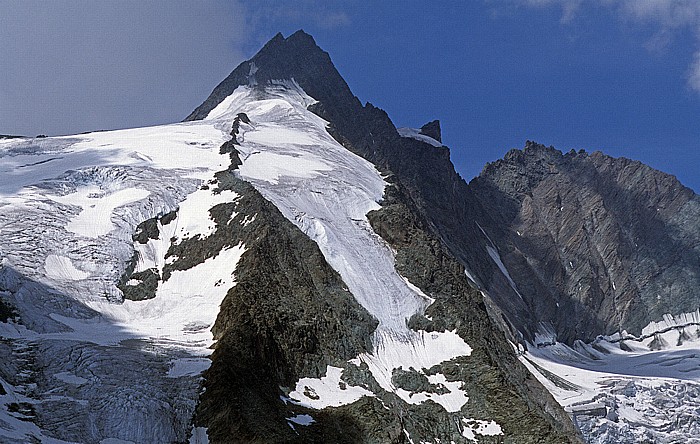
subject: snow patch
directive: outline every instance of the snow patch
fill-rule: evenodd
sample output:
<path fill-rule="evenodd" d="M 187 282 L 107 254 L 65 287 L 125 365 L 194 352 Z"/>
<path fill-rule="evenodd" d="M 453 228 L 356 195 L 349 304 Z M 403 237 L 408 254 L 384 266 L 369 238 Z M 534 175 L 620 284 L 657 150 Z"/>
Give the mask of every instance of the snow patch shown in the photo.
<path fill-rule="evenodd" d="M 115 228 L 111 220 L 112 214 L 117 207 L 123 206 L 146 198 L 151 192 L 138 188 L 126 188 L 106 195 L 98 186 L 86 186 L 79 188 L 76 192 L 63 196 L 50 196 L 52 200 L 60 203 L 82 207 L 82 211 L 69 222 L 66 227 L 67 231 L 89 238 L 96 238 L 107 234 Z"/>
<path fill-rule="evenodd" d="M 216 193 L 210 190 L 200 189 L 188 195 L 186 200 L 181 203 L 176 220 L 165 226 L 166 229 L 171 230 L 167 227 L 173 226 L 172 233 L 180 239 L 190 237 L 198 236 L 201 238 L 205 238 L 211 235 L 215 231 L 216 225 L 210 216 L 209 210 L 219 204 L 232 202 L 239 197 L 234 191 L 226 190 Z M 170 237 L 165 237 L 164 241 L 169 241 Z"/>
<path fill-rule="evenodd" d="M 355 402 L 364 396 L 374 397 L 373 393 L 359 386 L 351 386 L 341 380 L 343 369 L 338 367 L 334 367 L 329 365 L 326 370 L 326 376 L 319 378 L 303 378 L 298 381 L 294 390 L 289 395 L 289 402 L 306 407 L 314 409 L 322 409 L 328 407 L 337 407 Z"/>
<path fill-rule="evenodd" d="M 476 435 L 489 436 L 495 436 L 503 434 L 501 426 L 491 419 L 491 421 L 463 418 L 462 419 L 464 426 L 462 430 L 462 435 L 469 440 L 474 442 L 478 442 Z"/>
<path fill-rule="evenodd" d="M 473 350 L 455 331 L 435 332 L 420 331 L 411 333 L 410 337 L 393 335 L 387 332 L 379 331 L 375 333 L 374 342 L 375 348 L 372 353 L 361 354 L 358 358 L 357 365 L 363 362 L 367 364 L 374 378 L 383 389 L 395 393 L 408 403 L 419 404 L 429 399 L 441 405 L 449 412 L 459 411 L 468 400 L 467 394 L 461 390 L 461 381 L 448 382 L 442 374 L 428 376 L 429 382 L 444 385 L 450 392 L 442 395 L 427 392 L 414 394 L 394 386 L 391 380 L 394 369 L 408 370 L 412 368 L 422 373 L 436 365 L 460 356 L 469 356 Z"/>
<path fill-rule="evenodd" d="M 499 254 L 495 248 L 491 246 L 486 246 L 487 251 L 489 255 L 508 281 L 511 287 L 520 298 L 523 299 L 521 294 L 519 292 L 515 283 L 511 277 L 506 267 L 502 261 Z"/>
<path fill-rule="evenodd" d="M 420 133 L 420 129 L 405 127 L 397 128 L 397 131 L 401 137 L 412 138 L 429 144 L 436 147 L 441 147 L 444 145 L 433 138 L 426 135 Z"/>

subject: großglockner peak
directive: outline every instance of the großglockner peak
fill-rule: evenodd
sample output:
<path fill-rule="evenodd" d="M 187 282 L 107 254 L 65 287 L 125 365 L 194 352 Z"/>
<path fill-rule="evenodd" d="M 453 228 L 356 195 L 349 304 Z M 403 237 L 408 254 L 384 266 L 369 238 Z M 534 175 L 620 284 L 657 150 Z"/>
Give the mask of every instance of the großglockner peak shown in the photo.
<path fill-rule="evenodd" d="M 320 442 L 653 442 L 692 441 L 697 434 L 697 312 L 693 312 L 693 295 L 685 291 L 683 310 L 660 317 L 648 310 L 625 332 L 620 324 L 589 322 L 582 333 L 561 320 L 572 316 L 571 308 L 555 309 L 576 296 L 555 280 L 542 300 L 528 273 L 546 278 L 569 257 L 524 248 L 514 239 L 553 229 L 552 219 L 517 216 L 544 211 L 549 200 L 528 207 L 527 198 L 555 192 L 580 165 L 569 162 L 544 162 L 543 147 L 527 144 L 522 164 L 517 149 L 468 185 L 455 172 L 434 121 L 420 129 L 396 128 L 384 111 L 356 99 L 326 54 L 301 30 L 287 38 L 278 33 L 256 56 L 240 65 L 184 123 L 43 139 L 0 139 L 0 336 L 0 442 L 131 442 L 135 443 Z M 634 169 L 637 182 L 624 180 L 627 161 L 591 155 L 597 175 L 633 189 L 638 182 L 659 183 L 669 196 L 653 201 L 667 213 L 684 216 L 654 227 L 680 230 L 685 243 L 671 254 L 685 254 L 678 273 L 692 273 L 697 197 L 647 167 Z M 577 269 L 581 282 L 628 268 L 623 254 L 620 264 Z M 596 230 L 584 236 L 556 236 L 547 251 L 576 244 L 596 238 Z M 602 192 L 603 205 L 586 205 L 570 224 L 588 220 L 610 201 Z M 613 211 L 603 225 L 636 234 Z M 574 315 L 590 314 L 596 307 L 583 298 Z M 642 197 L 622 200 L 630 209 L 647 203 Z M 596 194 L 580 187 L 579 200 Z M 560 193 L 563 206 L 572 194 Z"/>

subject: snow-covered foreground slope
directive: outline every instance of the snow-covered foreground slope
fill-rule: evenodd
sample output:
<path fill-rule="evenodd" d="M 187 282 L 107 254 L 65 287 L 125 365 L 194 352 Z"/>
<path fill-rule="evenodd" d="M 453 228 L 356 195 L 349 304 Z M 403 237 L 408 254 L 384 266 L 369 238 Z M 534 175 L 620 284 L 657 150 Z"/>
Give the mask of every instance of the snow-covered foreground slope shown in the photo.
<path fill-rule="evenodd" d="M 669 316 L 663 321 L 650 324 L 639 338 L 624 334 L 624 340 L 617 334 L 611 337 L 600 337 L 591 344 L 578 343 L 574 349 L 560 343 L 531 348 L 521 356 L 521 360 L 550 391 L 561 405 L 570 413 L 589 443 L 635 443 L 642 442 L 665 443 L 700 443 L 700 334 L 700 314 L 696 312 L 674 318 Z"/>
<path fill-rule="evenodd" d="M 235 198 L 234 194 L 199 188 L 230 163 L 228 156 L 219 154 L 219 148 L 229 137 L 230 126 L 211 122 L 192 122 L 155 127 L 93 133 L 78 136 L 4 141 L 0 145 L 0 289 L 19 314 L 20 322 L 0 323 L 2 374 L 10 375 L 9 380 L 0 379 L 0 442 L 29 442 L 32 436 L 44 442 L 63 442 L 49 438 L 59 436 L 66 442 L 111 442 L 161 443 L 186 440 L 197 399 L 201 371 L 207 368 L 213 340 L 211 329 L 226 291 L 234 285 L 233 271 L 244 246 L 222 250 L 214 257 L 188 270 L 174 271 L 167 281 L 159 283 L 154 299 L 140 301 L 124 300 L 117 284 L 134 251 L 133 233 L 140 222 L 178 209 L 176 217 L 161 227 L 160 246 L 135 244 L 140 255 L 137 267 L 163 270 L 168 243 L 195 236 L 207 236 L 211 231 L 210 207 Z"/>

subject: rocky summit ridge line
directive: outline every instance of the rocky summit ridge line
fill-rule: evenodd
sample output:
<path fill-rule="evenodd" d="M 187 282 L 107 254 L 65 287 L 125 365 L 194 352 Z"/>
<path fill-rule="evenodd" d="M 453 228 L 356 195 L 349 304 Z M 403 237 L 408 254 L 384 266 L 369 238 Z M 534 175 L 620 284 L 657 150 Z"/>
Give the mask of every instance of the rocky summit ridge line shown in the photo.
<path fill-rule="evenodd" d="M 359 101 L 313 38 L 301 30 L 285 38 L 279 33 L 251 59 L 240 64 L 183 123 L 55 138 L 0 140 L 0 412 L 0 442 L 262 443 L 275 442 L 460 443 L 664 442 L 693 441 L 700 431 L 696 395 L 700 390 L 698 286 L 700 241 L 699 197 L 669 176 L 635 162 L 582 151 L 565 154 L 532 142 L 489 165 L 468 185 L 455 171 L 435 120 L 418 129 L 396 128 L 384 111 Z"/>

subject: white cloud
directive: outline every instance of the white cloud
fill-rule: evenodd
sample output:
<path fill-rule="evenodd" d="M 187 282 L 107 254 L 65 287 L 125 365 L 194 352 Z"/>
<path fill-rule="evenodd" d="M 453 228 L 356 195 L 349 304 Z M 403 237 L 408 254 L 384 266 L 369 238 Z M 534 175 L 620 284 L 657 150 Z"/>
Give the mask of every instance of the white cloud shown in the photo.
<path fill-rule="evenodd" d="M 581 0 L 520 0 L 519 4 L 534 8 L 556 7 L 562 10 L 561 24 L 566 24 L 575 19 L 577 15 L 583 13 L 583 6 L 607 8 L 615 12 L 619 19 L 629 24 L 650 26 L 655 29 L 652 35 L 643 45 L 651 52 L 662 52 L 673 43 L 674 38 L 680 33 L 688 30 L 695 35 L 695 46 L 700 48 L 700 0 L 592 0 L 585 2 Z M 687 77 L 687 85 L 694 91 L 700 93 L 700 49 L 694 55 L 693 61 L 689 66 Z"/>

